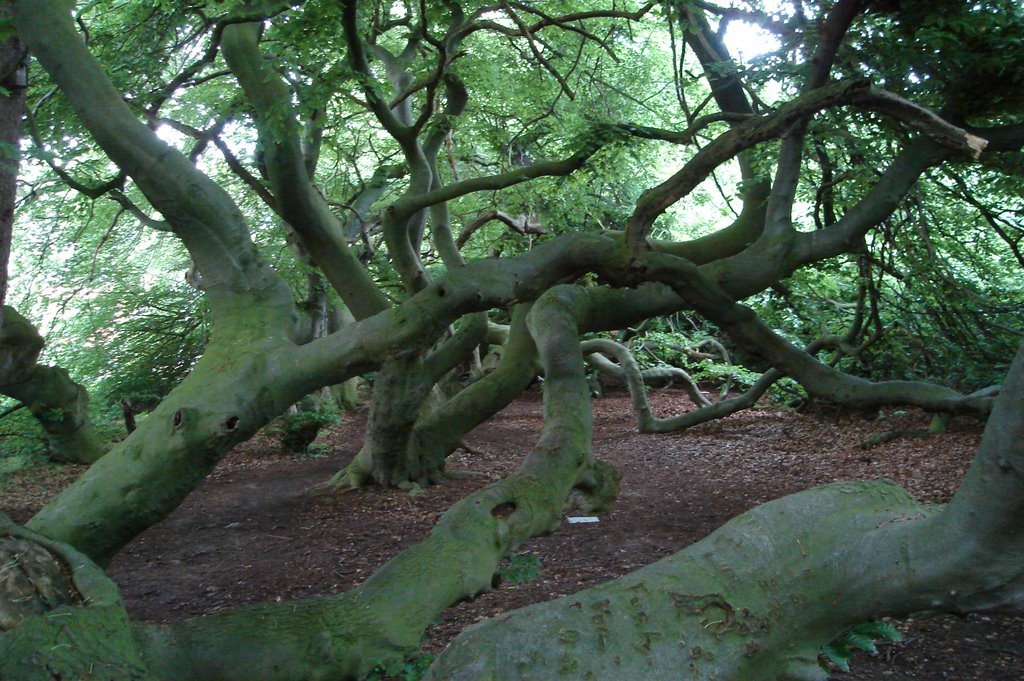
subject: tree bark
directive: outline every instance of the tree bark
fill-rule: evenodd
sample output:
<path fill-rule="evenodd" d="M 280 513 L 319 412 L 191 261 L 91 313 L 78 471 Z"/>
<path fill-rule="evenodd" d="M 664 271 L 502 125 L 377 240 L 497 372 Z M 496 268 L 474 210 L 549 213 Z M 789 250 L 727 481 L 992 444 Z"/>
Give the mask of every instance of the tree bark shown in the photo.
<path fill-rule="evenodd" d="M 3 326 L 8 274 L 7 270 L 12 240 L 22 125 L 24 110 L 24 92 L 27 85 L 27 66 L 20 39 L 15 35 L 0 44 L 0 86 L 7 92 L 0 95 L 0 330 Z M 10 21 L 10 6 L 0 7 L 0 19 Z"/>
<path fill-rule="evenodd" d="M 423 416 L 416 422 L 409 446 L 415 453 L 414 458 L 429 462 L 434 467 L 441 465 L 446 457 L 453 452 L 473 429 L 500 411 L 525 390 L 539 372 L 537 350 L 526 323 L 530 305 L 522 304 L 514 308 L 511 328 L 500 359 L 494 370 L 466 387 L 439 408 Z"/>
<path fill-rule="evenodd" d="M 904 615 L 923 610 L 962 613 L 974 611 L 1020 611 L 1024 588 L 1024 349 L 1022 345 L 1010 370 L 1006 386 L 991 416 L 971 471 L 946 508 L 921 505 L 895 484 L 885 481 L 835 483 L 770 502 L 739 516 L 697 544 L 618 580 L 569 596 L 508 613 L 469 628 L 452 643 L 430 669 L 424 681 L 602 678 L 658 678 L 668 669 L 685 679 L 810 680 L 830 677 L 817 663 L 820 648 L 850 628 L 874 617 Z"/>
<path fill-rule="evenodd" d="M 37 359 L 43 347 L 43 341 L 31 323 L 12 308 L 3 305 L 4 322 L 0 330 L 0 392 L 23 403 L 38 421 L 46 433 L 49 455 L 53 460 L 80 463 L 93 463 L 106 453 L 107 447 L 94 430 L 88 412 L 89 395 L 85 388 L 73 381 L 66 369 L 38 364 Z"/>

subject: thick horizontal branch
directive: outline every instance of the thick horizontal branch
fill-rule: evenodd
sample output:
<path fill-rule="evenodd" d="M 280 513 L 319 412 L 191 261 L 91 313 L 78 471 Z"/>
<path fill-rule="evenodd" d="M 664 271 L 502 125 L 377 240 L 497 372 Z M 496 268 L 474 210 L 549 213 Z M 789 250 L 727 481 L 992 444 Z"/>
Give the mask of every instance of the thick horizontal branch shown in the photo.
<path fill-rule="evenodd" d="M 850 103 L 856 106 L 871 110 L 903 123 L 923 133 L 942 146 L 962 155 L 977 159 L 985 149 L 989 142 L 984 138 L 952 124 L 929 110 L 894 94 L 877 88 L 872 88 L 865 92 L 854 95 Z"/>
<path fill-rule="evenodd" d="M 1019 611 L 1024 598 L 1024 571 L 1020 559 L 1024 545 L 1024 443 L 1024 346 L 1010 368 L 1005 395 L 993 411 L 973 466 L 963 486 L 945 510 L 921 505 L 896 485 L 886 481 L 834 483 L 764 504 L 736 518 L 700 542 L 613 582 L 492 618 L 465 630 L 433 664 L 424 681 L 467 681 L 484 678 L 496 681 L 555 681 L 570 673 L 577 678 L 604 678 L 612 668 L 620 678 L 661 678 L 669 669 L 676 678 L 706 681 L 717 679 L 825 681 L 830 675 L 818 663 L 820 649 L 852 627 L 876 617 L 904 615 L 924 610 L 960 613 L 999 610 Z"/>
<path fill-rule="evenodd" d="M 684 130 L 679 131 L 624 123 L 618 127 L 628 134 L 639 138 L 669 142 L 675 144 L 690 144 L 694 142 L 698 133 L 715 123 L 720 122 L 738 123 L 750 119 L 754 114 L 724 112 L 720 113 L 710 114 L 698 118 Z"/>
<path fill-rule="evenodd" d="M 356 589 L 337 597 L 249 607 L 166 626 L 138 627 L 137 632 L 143 655 L 157 677 L 223 681 L 233 679 L 362 678 L 376 662 L 400 660 L 418 647 L 422 633 L 437 613 L 455 601 L 489 590 L 501 557 L 531 536 L 551 531 L 560 524 L 563 503 L 577 484 L 597 482 L 603 468 L 594 464 L 590 450 L 591 416 L 589 397 L 577 341 L 576 291 L 556 289 L 534 306 L 529 324 L 545 371 L 544 430 L 536 447 L 510 477 L 474 493 L 448 510 L 425 540 L 398 554 Z M 309 655 L 309 640 L 317 641 L 322 654 Z M 614 494 L 614 484 L 601 487 L 605 492 Z"/>
<path fill-rule="evenodd" d="M 887 381 L 875 383 L 843 373 L 819 361 L 809 353 L 795 346 L 771 330 L 752 310 L 735 302 L 695 266 L 679 258 L 651 253 L 642 258 L 646 276 L 669 285 L 695 310 L 721 328 L 747 352 L 767 360 L 776 368 L 800 383 L 810 393 L 842 404 L 865 409 L 896 404 L 917 406 L 933 412 L 965 413 L 984 416 L 991 408 L 991 398 L 965 396 L 951 389 L 932 384 L 910 381 Z"/>

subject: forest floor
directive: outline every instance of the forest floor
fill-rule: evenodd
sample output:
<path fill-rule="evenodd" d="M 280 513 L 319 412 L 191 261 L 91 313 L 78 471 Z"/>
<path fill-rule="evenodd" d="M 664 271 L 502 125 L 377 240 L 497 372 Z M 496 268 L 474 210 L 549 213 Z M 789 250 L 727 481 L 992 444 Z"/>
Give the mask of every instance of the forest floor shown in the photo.
<path fill-rule="evenodd" d="M 967 418 L 954 419 L 947 433 L 932 438 L 895 440 L 864 451 L 856 446 L 883 430 L 927 427 L 927 417 L 919 412 L 890 410 L 873 423 L 856 416 L 754 409 L 674 435 L 638 435 L 626 394 L 616 392 L 594 401 L 596 456 L 613 464 L 624 475 L 618 505 L 595 524 L 563 524 L 557 533 L 529 541 L 517 551 L 517 557 L 509 576 L 527 577 L 538 560 L 540 572 L 522 584 L 509 579 L 496 590 L 446 610 L 426 633 L 423 651 L 434 654 L 467 625 L 497 613 L 577 591 L 621 575 L 685 547 L 752 506 L 818 484 L 851 478 L 890 478 L 926 502 L 943 502 L 951 496 L 967 469 L 980 436 L 980 424 Z M 282 454 L 272 436 L 260 435 L 229 453 L 205 483 L 168 518 L 141 535 L 116 557 L 108 571 L 120 586 L 132 617 L 153 622 L 168 622 L 260 601 L 317 597 L 353 588 L 399 550 L 423 537 L 445 508 L 474 489 L 509 473 L 536 442 L 541 428 L 541 393 L 535 388 L 466 438 L 473 452 L 460 450 L 450 458 L 450 469 L 473 474 L 450 484 L 414 492 L 365 488 L 325 500 L 306 493 L 353 457 L 360 444 L 366 414 L 351 414 L 316 443 L 320 458 Z M 923 616 L 898 623 L 906 640 L 880 644 L 878 656 L 860 652 L 851 660 L 852 673 L 836 673 L 834 679 L 853 681 L 888 679 L 1019 681 L 1024 678 L 1024 618 Z M 43 466 L 13 474 L 0 498 L 0 508 L 21 523 L 81 469 Z M 693 407 L 681 390 L 663 389 L 650 394 L 654 412 L 664 417 Z"/>

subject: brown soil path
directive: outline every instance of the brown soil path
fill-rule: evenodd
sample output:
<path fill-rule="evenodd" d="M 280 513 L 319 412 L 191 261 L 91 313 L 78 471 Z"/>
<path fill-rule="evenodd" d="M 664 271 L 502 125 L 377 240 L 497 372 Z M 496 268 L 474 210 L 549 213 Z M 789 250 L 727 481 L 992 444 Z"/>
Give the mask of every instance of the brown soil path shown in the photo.
<path fill-rule="evenodd" d="M 315 597 L 352 588 L 397 551 L 423 537 L 443 510 L 476 487 L 507 474 L 537 440 L 541 425 L 539 392 L 533 390 L 470 435 L 467 442 L 477 453 L 459 452 L 452 458 L 451 469 L 472 474 L 452 484 L 415 493 L 373 489 L 352 492 L 330 501 L 303 494 L 351 459 L 359 445 L 365 417 L 356 414 L 322 440 L 330 455 L 318 460 L 281 456 L 273 439 L 260 436 L 236 449 L 174 514 L 136 539 L 114 560 L 109 572 L 121 586 L 131 614 L 140 619 L 162 623 L 260 601 Z M 881 430 L 926 426 L 928 418 L 916 412 L 895 412 L 872 424 L 855 417 L 754 410 L 680 434 L 660 436 L 637 434 L 625 394 L 615 394 L 595 401 L 595 454 L 624 473 L 617 509 L 594 525 L 565 525 L 555 534 L 528 542 L 519 552 L 533 554 L 543 563 L 539 577 L 525 584 L 510 584 L 446 611 L 429 631 L 424 650 L 437 651 L 460 630 L 483 617 L 589 587 L 681 549 L 756 504 L 821 483 L 850 478 L 891 478 L 925 501 L 942 502 L 951 495 L 970 462 L 980 433 L 977 423 L 955 419 L 949 433 L 932 439 L 894 441 L 866 451 L 855 446 Z M 1024 618 L 986 617 L 924 617 L 903 625 L 907 642 L 883 645 L 880 656 L 857 655 L 852 674 L 836 674 L 836 680 L 892 679 L 1018 681 L 1024 678 Z M 19 474 L 5 491 L 0 507 L 22 522 L 73 472 Z M 679 390 L 661 390 L 652 394 L 652 406 L 660 416 L 692 407 Z"/>

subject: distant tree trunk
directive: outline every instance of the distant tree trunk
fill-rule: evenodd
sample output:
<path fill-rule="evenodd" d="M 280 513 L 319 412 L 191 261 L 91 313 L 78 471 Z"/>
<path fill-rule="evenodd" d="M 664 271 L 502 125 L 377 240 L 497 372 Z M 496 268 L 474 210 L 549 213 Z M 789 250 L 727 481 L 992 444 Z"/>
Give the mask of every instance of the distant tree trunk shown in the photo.
<path fill-rule="evenodd" d="M 23 49 L 17 35 L 0 44 L 0 85 L 6 92 L 0 94 L 0 328 L 4 321 L 3 305 L 6 301 L 7 279 L 7 269 L 11 245 L 21 133 L 24 110 L 24 93 L 27 82 L 27 68 Z M 0 8 L 0 19 L 10 20 L 10 7 L 6 4 Z"/>
<path fill-rule="evenodd" d="M 126 431 L 129 434 L 135 431 L 137 427 L 135 416 L 144 413 L 153 411 L 160 404 L 160 398 L 153 396 L 143 396 L 141 397 L 125 397 L 120 400 L 120 404 L 125 423 Z"/>
<path fill-rule="evenodd" d="M 430 411 L 436 399 L 433 395 L 434 381 L 424 370 L 420 356 L 388 361 L 376 373 L 363 446 L 354 460 L 327 483 L 327 487 L 357 487 L 372 482 L 380 485 L 405 487 L 414 484 L 424 484 L 435 481 L 440 474 L 440 469 L 430 469 L 420 458 L 410 456 L 410 439 L 417 420 L 423 413 Z"/>
<path fill-rule="evenodd" d="M 354 409 L 360 406 L 359 388 L 362 380 L 355 376 L 342 383 L 331 386 L 330 390 L 338 407 L 347 410 Z M 347 307 L 335 307 L 329 310 L 328 325 L 328 333 L 335 333 L 344 326 L 355 322 L 355 318 Z"/>
<path fill-rule="evenodd" d="M 510 332 L 498 364 L 493 371 L 466 387 L 442 406 L 417 420 L 409 445 L 414 458 L 429 462 L 432 467 L 442 466 L 445 458 L 455 450 L 469 432 L 505 407 L 523 391 L 537 375 L 540 370 L 536 347 L 527 327 L 526 320 L 531 305 L 523 304 L 514 309 Z"/>

